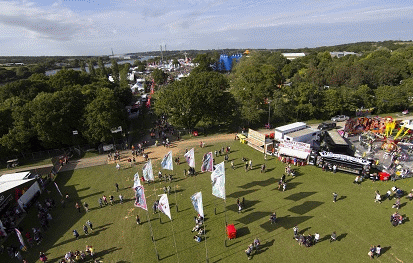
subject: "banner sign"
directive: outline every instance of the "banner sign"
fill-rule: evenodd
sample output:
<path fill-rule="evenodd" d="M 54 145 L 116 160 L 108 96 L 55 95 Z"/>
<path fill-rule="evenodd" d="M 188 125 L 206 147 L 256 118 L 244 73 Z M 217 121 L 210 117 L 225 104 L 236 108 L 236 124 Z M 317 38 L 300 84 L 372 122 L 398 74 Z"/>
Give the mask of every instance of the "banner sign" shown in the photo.
<path fill-rule="evenodd" d="M 372 164 L 368 161 L 364 159 L 350 156 L 338 154 L 336 154 L 329 152 L 320 152 L 320 156 L 323 157 L 335 159 L 339 160 L 344 161 L 350 162 L 357 163 L 364 165 L 368 165 Z"/>

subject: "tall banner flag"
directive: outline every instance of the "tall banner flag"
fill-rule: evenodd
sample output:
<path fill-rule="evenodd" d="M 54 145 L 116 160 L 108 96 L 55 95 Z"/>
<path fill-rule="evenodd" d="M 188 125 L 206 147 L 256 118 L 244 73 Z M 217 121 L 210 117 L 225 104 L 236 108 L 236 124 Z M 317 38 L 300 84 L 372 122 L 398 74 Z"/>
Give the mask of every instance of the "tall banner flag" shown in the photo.
<path fill-rule="evenodd" d="M 58 191 L 61 196 L 63 197 L 63 196 L 57 184 L 56 183 L 55 181 L 54 184 Z"/>
<path fill-rule="evenodd" d="M 172 151 L 169 151 L 164 157 L 161 163 L 161 165 L 162 169 L 171 170 L 173 170 L 172 153 Z"/>
<path fill-rule="evenodd" d="M 211 171 L 212 173 L 213 169 L 213 156 L 212 152 L 207 152 L 203 157 L 203 159 L 201 167 L 201 170 L 202 172 Z"/>
<path fill-rule="evenodd" d="M 143 166 L 143 175 L 146 181 L 154 181 L 153 169 L 152 168 L 151 159 L 149 159 L 147 163 Z"/>
<path fill-rule="evenodd" d="M 170 210 L 168 198 L 166 194 L 160 194 L 161 197 L 159 201 L 158 208 L 159 210 L 170 218 L 170 220 L 172 220 Z"/>
<path fill-rule="evenodd" d="M 16 233 L 20 242 L 23 248 L 24 246 L 25 248 L 25 245 L 23 237 L 20 231 L 16 228 L 15 229 Z"/>
<path fill-rule="evenodd" d="M 136 172 L 136 174 L 134 176 L 134 183 L 133 188 L 134 190 L 137 186 L 141 186 L 140 179 L 138 172 Z"/>
<path fill-rule="evenodd" d="M 195 168 L 195 163 L 194 152 L 194 148 L 191 149 L 191 150 L 187 152 L 184 156 L 186 160 L 186 161 L 190 167 Z"/>
<path fill-rule="evenodd" d="M 204 217 L 203 206 L 202 197 L 202 193 L 200 192 L 198 192 L 191 196 L 191 200 L 195 210 L 197 211 L 197 213 L 203 217 Z"/>
<path fill-rule="evenodd" d="M 139 207 L 145 210 L 147 210 L 147 205 L 145 196 L 144 191 L 144 187 L 140 185 L 134 188 L 135 192 L 135 201 L 134 205 L 137 207 Z"/>
<path fill-rule="evenodd" d="M 224 199 L 226 199 L 225 188 L 225 169 L 224 162 L 221 163 L 216 165 L 215 164 L 215 169 L 212 173 L 211 175 L 212 187 L 212 194 L 217 197 Z"/>

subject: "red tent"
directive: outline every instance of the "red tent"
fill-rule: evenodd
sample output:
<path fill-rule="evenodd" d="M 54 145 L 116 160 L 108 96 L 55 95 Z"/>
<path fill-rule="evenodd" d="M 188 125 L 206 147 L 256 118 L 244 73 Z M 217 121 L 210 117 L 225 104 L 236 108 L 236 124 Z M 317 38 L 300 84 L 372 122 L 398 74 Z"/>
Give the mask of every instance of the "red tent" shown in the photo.
<path fill-rule="evenodd" d="M 236 230 L 234 225 L 232 224 L 228 225 L 227 225 L 226 229 L 227 235 L 229 239 L 233 239 L 236 238 Z"/>

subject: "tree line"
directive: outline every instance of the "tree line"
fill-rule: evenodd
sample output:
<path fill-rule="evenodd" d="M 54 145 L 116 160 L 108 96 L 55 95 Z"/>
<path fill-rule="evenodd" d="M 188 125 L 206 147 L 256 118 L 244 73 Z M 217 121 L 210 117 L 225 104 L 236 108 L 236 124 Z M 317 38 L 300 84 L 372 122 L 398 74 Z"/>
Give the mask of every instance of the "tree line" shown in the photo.
<path fill-rule="evenodd" d="M 126 78 L 130 65 L 126 64 L 119 67 L 114 60 L 111 68 L 104 68 L 103 63 L 99 60 L 101 67 L 89 72 L 64 69 L 52 76 L 36 73 L 25 79 L 8 83 L 0 87 L 0 155 L 5 156 L 10 153 L 38 151 L 42 149 L 47 149 L 67 146 L 77 143 L 86 143 L 95 144 L 112 140 L 111 128 L 120 126 L 127 127 L 127 114 L 125 106 L 131 104 L 132 94 Z M 108 74 L 113 74 L 114 83 L 108 81 Z M 78 131 L 77 135 L 73 135 L 73 131 Z"/>
<path fill-rule="evenodd" d="M 360 108 L 375 108 L 374 113 L 378 114 L 401 111 L 408 109 L 413 98 L 413 46 L 406 44 L 400 45 L 393 42 L 385 44 L 393 49 L 370 43 L 361 43 L 351 50 L 358 51 L 364 48 L 363 52 L 338 58 L 331 56 L 329 51 L 321 51 L 309 50 L 306 56 L 289 61 L 280 52 L 262 51 L 253 51 L 247 56 L 243 56 L 230 73 L 221 74 L 213 71 L 211 65 L 217 62 L 213 54 L 199 54 L 194 61 L 200 65 L 191 72 L 190 77 L 181 81 L 176 81 L 168 86 L 162 88 L 156 97 L 155 107 L 158 114 L 167 114 L 173 124 L 192 129 L 200 122 L 207 125 L 220 122 L 231 123 L 237 122 L 237 126 L 248 125 L 262 126 L 269 121 L 273 126 L 290 122 L 314 119 L 328 119 L 337 114 L 355 115 L 355 111 Z"/>

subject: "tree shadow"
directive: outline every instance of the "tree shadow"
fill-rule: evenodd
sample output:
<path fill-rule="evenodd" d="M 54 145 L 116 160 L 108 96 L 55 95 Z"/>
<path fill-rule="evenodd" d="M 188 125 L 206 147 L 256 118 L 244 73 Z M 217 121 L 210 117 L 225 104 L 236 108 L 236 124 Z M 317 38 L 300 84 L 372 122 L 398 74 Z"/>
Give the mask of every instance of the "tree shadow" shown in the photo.
<path fill-rule="evenodd" d="M 288 210 L 288 211 L 301 215 L 305 214 L 323 204 L 324 204 L 324 202 L 314 201 L 305 201 L 303 204 L 295 206 L 289 209 Z"/>
<path fill-rule="evenodd" d="M 258 191 L 257 189 L 252 189 L 254 190 L 248 190 L 235 192 L 230 194 L 231 195 L 227 195 L 227 197 L 234 198 L 239 198 L 248 194 Z"/>
<path fill-rule="evenodd" d="M 269 217 L 267 216 L 271 215 L 271 212 L 253 212 L 243 217 L 236 220 L 237 221 L 246 225 L 258 220 L 259 220 L 264 217 Z"/>
<path fill-rule="evenodd" d="M 316 193 L 317 192 L 298 192 L 300 193 L 296 193 L 284 198 L 285 199 L 287 200 L 298 201 L 302 199 L 306 198 Z M 288 188 L 288 185 L 287 186 Z"/>
<path fill-rule="evenodd" d="M 240 188 L 247 189 L 258 185 L 259 186 L 264 187 L 275 183 L 278 181 L 274 178 L 268 178 L 267 180 L 261 181 L 263 180 L 257 181 L 252 181 L 246 184 L 239 186 Z"/>
<path fill-rule="evenodd" d="M 344 233 L 342 234 L 337 237 L 337 241 L 341 241 L 343 239 L 347 236 L 347 233 Z"/>

